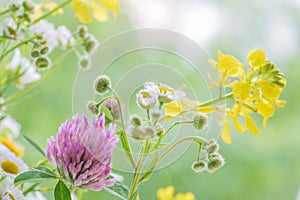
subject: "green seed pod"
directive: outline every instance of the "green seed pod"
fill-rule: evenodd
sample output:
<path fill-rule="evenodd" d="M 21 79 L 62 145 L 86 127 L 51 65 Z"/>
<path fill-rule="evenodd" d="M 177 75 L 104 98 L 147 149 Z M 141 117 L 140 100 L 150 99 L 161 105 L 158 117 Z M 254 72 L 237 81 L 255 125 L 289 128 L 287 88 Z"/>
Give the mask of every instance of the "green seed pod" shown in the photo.
<path fill-rule="evenodd" d="M 24 9 L 27 11 L 33 11 L 34 9 L 34 5 L 31 3 L 27 1 L 24 1 L 23 4 Z"/>
<path fill-rule="evenodd" d="M 87 31 L 88 31 L 86 26 L 82 26 L 82 25 L 78 27 L 78 33 L 80 38 L 85 38 L 87 33 Z"/>
<path fill-rule="evenodd" d="M 80 58 L 79 63 L 78 63 L 81 69 L 88 70 L 91 66 L 91 61 L 89 57 L 88 56 L 84 56 Z"/>
<path fill-rule="evenodd" d="M 102 94 L 106 92 L 110 89 L 111 85 L 111 82 L 108 76 L 104 75 L 100 75 L 102 76 L 97 77 L 94 82 L 94 88 L 97 93 Z"/>
<path fill-rule="evenodd" d="M 43 55 L 46 55 L 49 51 L 49 47 L 48 46 L 44 46 L 40 49 L 40 53 Z"/>
<path fill-rule="evenodd" d="M 201 161 L 197 162 L 195 162 L 192 164 L 192 168 L 194 172 L 198 173 L 202 172 L 206 170 L 206 166 L 207 164 L 205 162 Z"/>
<path fill-rule="evenodd" d="M 11 12 L 15 12 L 19 10 L 20 6 L 18 3 L 11 3 L 13 4 L 9 5 L 9 9 Z"/>

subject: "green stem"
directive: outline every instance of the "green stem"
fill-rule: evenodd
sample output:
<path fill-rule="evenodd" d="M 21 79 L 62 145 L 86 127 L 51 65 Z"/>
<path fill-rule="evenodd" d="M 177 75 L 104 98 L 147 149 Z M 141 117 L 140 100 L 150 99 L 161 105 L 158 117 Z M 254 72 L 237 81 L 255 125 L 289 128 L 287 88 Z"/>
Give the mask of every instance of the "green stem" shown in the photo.
<path fill-rule="evenodd" d="M 161 162 L 175 147 L 184 142 L 187 141 L 197 142 L 199 145 L 203 145 L 201 144 L 208 142 L 205 139 L 198 136 L 189 136 L 191 137 L 187 137 L 180 140 L 175 143 L 170 147 L 158 158 L 157 163 L 157 164 Z"/>
<path fill-rule="evenodd" d="M 124 118 L 122 110 L 121 100 L 120 99 L 116 92 L 111 88 L 109 88 L 113 95 L 116 99 L 118 104 L 120 115 L 121 124 L 123 131 L 125 141 L 123 142 L 127 143 L 128 148 L 129 152 L 128 151 L 129 156 L 129 160 L 130 164 L 134 167 L 136 166 L 135 163 L 132 153 L 131 147 L 129 141 L 128 137 L 126 133 L 125 122 L 124 123 Z"/>
<path fill-rule="evenodd" d="M 9 12 L 11 10 L 9 9 L 5 10 L 0 12 L 0 16 L 1 16 Z"/>
<path fill-rule="evenodd" d="M 1 55 L 1 59 L 0 57 L 1 60 L 7 55 L 11 52 L 15 50 L 17 48 L 37 38 L 38 36 L 39 38 L 39 35 L 35 35 L 19 43 L 11 48 Z"/>
<path fill-rule="evenodd" d="M 218 97 L 214 99 L 210 100 L 199 105 L 196 107 L 204 107 L 212 105 L 219 102 L 233 97 L 233 94 L 231 93 L 229 93 L 224 96 Z"/>
<path fill-rule="evenodd" d="M 193 121 L 178 121 L 180 122 L 176 122 L 171 125 L 159 138 L 157 141 L 157 143 L 151 148 L 150 152 L 152 152 L 157 149 L 160 144 L 162 140 L 174 127 L 178 125 L 183 124 L 193 123 Z"/>
<path fill-rule="evenodd" d="M 141 149 L 140 154 L 138 159 L 137 168 L 136 166 L 134 174 L 133 176 L 133 180 L 130 189 L 129 196 L 128 198 L 132 197 L 132 196 L 136 191 L 139 184 L 139 180 L 144 163 L 145 159 L 147 156 L 149 144 L 149 140 L 145 141 Z"/>
<path fill-rule="evenodd" d="M 72 0 L 67 0 L 61 4 L 54 9 L 45 14 L 34 21 L 29 25 L 31 25 L 36 23 L 45 18 L 46 18 L 56 12 L 60 9 L 69 4 Z"/>

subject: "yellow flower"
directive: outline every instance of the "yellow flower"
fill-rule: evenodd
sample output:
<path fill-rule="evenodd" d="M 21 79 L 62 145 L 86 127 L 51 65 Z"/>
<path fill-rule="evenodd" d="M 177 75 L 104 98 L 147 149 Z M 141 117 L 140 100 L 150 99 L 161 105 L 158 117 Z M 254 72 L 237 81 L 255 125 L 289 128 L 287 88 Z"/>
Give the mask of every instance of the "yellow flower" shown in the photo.
<path fill-rule="evenodd" d="M 173 186 L 170 186 L 166 188 L 161 188 L 157 190 L 157 198 L 160 200 L 174 200 L 174 192 L 175 190 Z"/>
<path fill-rule="evenodd" d="M 250 97 L 250 86 L 249 82 L 243 81 L 237 81 L 233 83 L 229 86 L 232 88 L 233 97 L 236 99 L 246 100 L 247 99 Z"/>
<path fill-rule="evenodd" d="M 113 13 L 115 18 L 118 14 L 119 0 L 73 0 L 71 5 L 77 16 L 80 22 L 85 23 L 91 23 L 92 21 L 92 16 L 98 21 L 103 22 L 107 21 L 109 19 L 108 12 L 107 10 L 111 10 Z"/>
<path fill-rule="evenodd" d="M 229 76 L 237 77 L 238 76 L 244 71 L 244 65 L 237 59 L 230 55 L 224 55 L 220 50 L 218 53 L 218 64 L 221 72 L 225 74 L 226 74 L 223 79 L 227 77 L 227 75 Z"/>
<path fill-rule="evenodd" d="M 32 14 L 30 14 L 30 17 L 34 19 L 37 19 L 43 15 L 44 11 L 50 11 L 56 8 L 57 7 L 57 3 L 55 2 L 50 1 L 52 0 L 44 0 L 40 3 L 35 5 L 35 12 Z M 60 8 L 57 12 L 53 13 L 53 15 L 60 14 L 60 15 L 63 14 L 63 10 L 61 9 Z"/>
<path fill-rule="evenodd" d="M 161 188 L 157 190 L 157 196 L 158 200 L 195 200 L 195 196 L 190 192 L 184 193 L 178 193 L 174 198 L 174 192 L 175 190 L 173 186 L 170 186 L 166 188 Z"/>
<path fill-rule="evenodd" d="M 21 149 L 17 146 L 10 140 L 4 137 L 0 137 L 0 143 L 7 147 L 10 151 L 14 153 L 16 156 L 21 157 L 23 156 L 23 150 Z"/>
<path fill-rule="evenodd" d="M 259 68 L 265 65 L 266 61 L 266 55 L 264 51 L 260 50 L 253 50 L 251 51 L 250 51 L 247 57 L 248 63 L 249 61 L 250 66 L 257 68 Z"/>
<path fill-rule="evenodd" d="M 188 192 L 187 193 L 183 194 L 185 193 L 180 193 L 175 196 L 175 200 L 195 200 L 195 197 L 192 193 Z"/>

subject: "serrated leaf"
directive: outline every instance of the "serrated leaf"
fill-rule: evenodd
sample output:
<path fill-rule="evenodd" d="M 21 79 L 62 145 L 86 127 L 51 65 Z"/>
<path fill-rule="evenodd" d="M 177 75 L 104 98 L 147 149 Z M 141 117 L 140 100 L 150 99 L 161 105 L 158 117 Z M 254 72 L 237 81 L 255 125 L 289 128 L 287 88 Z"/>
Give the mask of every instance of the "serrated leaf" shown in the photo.
<path fill-rule="evenodd" d="M 35 170 L 28 171 L 23 173 L 19 175 L 14 179 L 14 183 L 17 184 L 19 184 L 27 182 L 34 183 L 39 182 L 43 182 L 52 180 L 57 178 L 55 174 L 52 172 L 49 173 L 47 169 L 47 171 L 45 171 L 38 169 L 33 169 Z"/>
<path fill-rule="evenodd" d="M 45 154 L 41 147 L 28 137 L 26 135 L 22 134 L 21 135 L 31 146 L 43 156 L 45 157 Z"/>
<path fill-rule="evenodd" d="M 56 185 L 54 191 L 54 196 L 55 200 L 71 200 L 71 194 L 68 188 L 63 181 L 60 180 Z"/>
<path fill-rule="evenodd" d="M 116 182 L 114 186 L 110 187 L 106 187 L 105 190 L 113 195 L 122 199 L 127 200 L 128 194 L 129 194 L 129 190 L 127 186 L 124 183 L 120 182 Z"/>

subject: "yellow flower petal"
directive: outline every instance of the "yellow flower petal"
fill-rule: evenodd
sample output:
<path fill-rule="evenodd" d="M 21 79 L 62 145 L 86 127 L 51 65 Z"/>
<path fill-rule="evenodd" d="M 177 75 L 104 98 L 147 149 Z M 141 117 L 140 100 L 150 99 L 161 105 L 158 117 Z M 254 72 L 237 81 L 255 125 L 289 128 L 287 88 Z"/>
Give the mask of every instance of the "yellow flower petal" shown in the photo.
<path fill-rule="evenodd" d="M 227 120 L 224 125 L 221 133 L 222 138 L 225 143 L 230 144 L 231 144 L 232 141 L 230 133 L 229 121 Z"/>
<path fill-rule="evenodd" d="M 188 193 L 183 194 L 185 193 L 179 193 L 175 196 L 175 200 L 195 200 L 195 196 L 190 192 L 186 192 Z"/>
<path fill-rule="evenodd" d="M 109 18 L 108 15 L 107 11 L 102 7 L 97 5 L 93 5 L 95 6 L 92 6 L 92 13 L 94 18 L 99 21 L 102 22 L 108 21 Z"/>
<path fill-rule="evenodd" d="M 250 94 L 250 86 L 248 82 L 235 82 L 230 86 L 232 89 L 233 95 L 235 99 L 241 98 L 239 99 L 244 100 L 248 98 L 249 98 Z"/>
<path fill-rule="evenodd" d="M 241 133 L 243 133 L 245 131 L 245 127 L 236 119 L 238 118 L 232 118 L 232 119 L 235 129 Z"/>
<path fill-rule="evenodd" d="M 260 50 L 253 50 L 251 51 L 250 51 L 247 57 L 248 63 L 249 61 L 250 66 L 255 67 L 260 67 L 265 65 L 266 59 L 266 55 L 264 51 Z"/>
<path fill-rule="evenodd" d="M 7 147 L 10 151 L 14 153 L 16 156 L 21 157 L 23 156 L 23 150 L 21 149 L 13 143 L 14 142 L 4 137 L 0 137 L 0 143 Z"/>
<path fill-rule="evenodd" d="M 87 23 L 91 23 L 92 21 L 92 20 L 91 16 L 89 12 L 89 8 L 87 4 L 82 2 L 79 0 L 73 0 L 71 5 L 72 5 L 73 10 L 75 11 L 76 15 L 78 18 L 80 22 L 87 24 Z"/>
<path fill-rule="evenodd" d="M 278 99 L 280 95 L 282 90 L 281 89 L 280 87 L 270 82 L 264 80 L 259 82 L 259 86 L 261 90 L 263 96 L 269 100 L 273 101 L 274 102 Z"/>
<path fill-rule="evenodd" d="M 201 107 L 200 106 L 199 111 L 205 113 L 210 113 L 214 111 L 214 107 L 213 106 L 209 106 L 207 107 Z"/>
<path fill-rule="evenodd" d="M 158 189 L 156 195 L 157 193 L 157 198 L 160 200 L 173 200 L 174 196 L 174 192 L 175 190 L 173 186 L 170 186 L 166 188 L 162 188 Z"/>
<path fill-rule="evenodd" d="M 165 106 L 165 114 L 168 116 L 174 117 L 180 114 L 182 110 L 182 106 L 181 102 L 177 101 L 172 101 L 174 102 L 166 103 Z"/>
<path fill-rule="evenodd" d="M 275 108 L 272 105 L 264 103 L 265 102 L 260 101 L 258 102 L 256 102 L 255 105 L 257 109 L 257 112 L 264 117 L 264 120 L 263 125 L 266 126 L 267 124 L 268 117 L 269 118 L 273 116 L 275 112 Z"/>
<path fill-rule="evenodd" d="M 237 59 L 230 55 L 225 55 L 220 51 L 219 50 L 218 56 L 219 62 L 219 66 L 221 71 L 224 72 L 226 71 L 230 76 L 236 76 L 240 75 L 241 69 L 243 68 L 243 64 Z"/>
<path fill-rule="evenodd" d="M 248 116 L 250 115 L 246 116 L 246 127 L 249 132 L 256 135 L 257 133 L 258 135 L 259 131 L 256 126 L 256 125 L 250 116 Z"/>
<path fill-rule="evenodd" d="M 287 102 L 288 101 L 282 100 L 277 100 L 275 104 L 276 106 L 280 108 L 284 108 L 284 107 Z"/>

